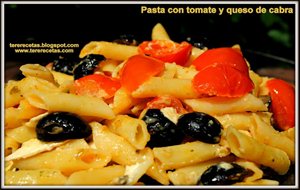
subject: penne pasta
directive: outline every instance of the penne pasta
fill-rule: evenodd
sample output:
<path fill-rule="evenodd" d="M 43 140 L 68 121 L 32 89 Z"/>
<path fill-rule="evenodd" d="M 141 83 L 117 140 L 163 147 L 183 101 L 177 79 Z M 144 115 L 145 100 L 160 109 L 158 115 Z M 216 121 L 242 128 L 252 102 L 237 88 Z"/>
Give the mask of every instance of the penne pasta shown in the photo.
<path fill-rule="evenodd" d="M 26 170 L 10 171 L 6 171 L 5 174 L 5 184 L 8 185 L 64 185 L 67 179 L 67 177 L 62 174 L 59 170 L 45 169 L 39 169 L 37 170 Z"/>
<path fill-rule="evenodd" d="M 91 116 L 101 118 L 111 119 L 115 116 L 111 108 L 101 99 L 93 97 L 87 96 L 82 96 L 66 93 L 46 93 L 38 91 L 33 91 L 27 94 L 26 98 L 30 104 L 36 107 L 50 111 L 62 111 L 74 113 L 80 115 L 87 116 Z"/>
<path fill-rule="evenodd" d="M 132 92 L 132 96 L 135 98 L 143 98 L 159 96 L 164 95 L 169 95 L 177 97 L 181 99 L 193 98 L 197 98 L 197 94 L 195 90 L 193 89 L 191 80 L 187 79 L 181 79 L 156 77 L 152 77 L 147 81 L 139 87 L 139 88 Z"/>
<path fill-rule="evenodd" d="M 150 139 L 150 135 L 148 132 L 147 127 L 144 121 L 142 120 L 133 118 L 126 115 L 118 115 L 118 116 L 106 123 L 106 124 L 110 130 L 111 131 L 116 134 L 121 136 L 127 140 L 133 146 L 137 149 L 142 150 L 140 149 L 144 149 L 147 143 Z"/>
<path fill-rule="evenodd" d="M 162 168 L 167 170 L 170 169 L 174 169 L 195 164 L 219 157 L 224 157 L 228 155 L 229 155 L 230 151 L 225 147 L 221 146 L 217 144 L 209 144 L 198 141 L 193 141 L 195 142 L 188 142 L 183 144 L 170 146 L 165 147 L 153 148 L 153 152 L 156 159 L 158 159 L 161 163 Z"/>
<path fill-rule="evenodd" d="M 27 77 L 34 77 L 46 80 L 56 85 L 57 85 L 52 74 L 49 69 L 48 69 L 45 67 L 38 64 L 25 64 L 20 67 L 20 71 L 21 70 L 23 75 Z"/>
<path fill-rule="evenodd" d="M 138 161 L 138 155 L 135 148 L 127 141 L 122 137 L 115 134 L 110 131 L 107 127 L 96 122 L 93 122 L 89 124 L 92 126 L 93 132 L 93 139 L 95 143 L 96 148 L 102 152 L 107 154 L 111 156 L 113 161 L 119 164 L 124 165 L 131 165 Z"/>
<path fill-rule="evenodd" d="M 279 132 L 274 129 L 271 125 L 269 125 L 262 120 L 258 115 L 254 114 L 253 113 L 253 117 L 255 125 L 253 125 L 250 131 L 251 131 L 253 137 L 258 141 L 271 146 L 282 150 L 288 154 L 289 158 L 293 163 L 295 160 L 295 146 L 293 141 L 289 138 L 283 135 Z"/>
<path fill-rule="evenodd" d="M 232 127 L 228 127 L 226 134 L 226 137 L 230 148 L 233 153 L 238 157 L 246 159 L 254 162 L 260 164 L 270 167 L 281 175 L 285 174 L 288 170 L 290 165 L 290 161 L 288 155 L 283 151 L 277 148 L 272 147 L 259 142 L 252 138 L 246 135 L 241 133 Z"/>
<path fill-rule="evenodd" d="M 264 104 L 260 99 L 251 94 L 248 94 L 240 98 L 230 98 L 214 97 L 206 98 L 192 99 L 188 99 L 184 100 L 184 103 L 191 107 L 194 111 L 202 112 L 213 115 L 220 115 L 232 113 L 249 112 L 268 111 L 267 107 Z"/>
<path fill-rule="evenodd" d="M 152 30 L 152 34 L 151 36 L 152 40 L 170 40 L 170 38 L 167 32 L 161 23 L 157 23 L 153 28 Z"/>
<path fill-rule="evenodd" d="M 102 41 L 92 41 L 84 46 L 81 51 L 79 55 L 80 58 L 82 58 L 89 54 L 100 54 L 104 56 L 105 58 L 110 59 L 121 61 L 125 60 L 134 55 L 138 54 L 138 50 L 136 46 L 131 46 L 114 43 L 110 42 Z"/>

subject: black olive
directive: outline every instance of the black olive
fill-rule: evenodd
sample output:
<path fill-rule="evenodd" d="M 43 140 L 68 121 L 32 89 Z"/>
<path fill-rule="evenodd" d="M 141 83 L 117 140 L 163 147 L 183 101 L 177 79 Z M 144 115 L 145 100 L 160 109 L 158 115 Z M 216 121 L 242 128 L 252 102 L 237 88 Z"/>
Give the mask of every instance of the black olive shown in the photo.
<path fill-rule="evenodd" d="M 133 46 L 137 46 L 138 44 L 137 40 L 136 40 L 134 35 L 130 34 L 123 34 L 118 37 L 120 38 L 113 41 L 114 42 L 120 44 L 128 45 Z"/>
<path fill-rule="evenodd" d="M 191 44 L 195 47 L 202 49 L 206 48 L 208 46 L 209 42 L 207 38 L 205 37 L 188 37 L 187 36 L 186 41 Z"/>
<path fill-rule="evenodd" d="M 269 179 L 274 180 L 281 182 L 282 182 L 283 176 L 280 175 L 275 171 L 271 168 L 266 166 L 261 165 L 260 168 L 263 172 L 263 177 L 261 178 L 265 179 Z"/>
<path fill-rule="evenodd" d="M 91 135 L 92 131 L 90 126 L 78 116 L 75 114 L 70 113 L 66 112 L 54 112 L 47 115 L 38 121 L 36 128 L 37 137 L 39 140 L 46 141 L 58 141 L 70 139 L 76 139 L 89 137 Z"/>
<path fill-rule="evenodd" d="M 221 135 L 222 128 L 223 128 L 219 121 L 213 117 L 205 113 L 199 112 L 192 112 L 183 115 L 179 117 L 177 124 L 178 126 L 182 128 L 183 132 L 188 136 L 200 141 L 213 144 L 219 143 Z"/>
<path fill-rule="evenodd" d="M 67 58 L 60 56 L 59 57 L 59 58 L 53 61 L 53 64 L 52 69 L 55 71 L 67 74 L 68 75 L 73 75 L 73 70 L 76 63 L 76 62 L 69 60 Z"/>
<path fill-rule="evenodd" d="M 182 142 L 184 135 L 181 129 L 171 121 L 163 115 L 163 113 L 158 109 L 148 109 L 142 119 L 144 120 L 147 125 L 148 132 L 150 133 L 150 140 L 147 144 L 147 146 L 152 148 L 154 147 L 158 147 L 169 146 L 179 144 Z"/>
<path fill-rule="evenodd" d="M 201 176 L 197 183 L 197 185 L 229 185 L 233 184 L 237 182 L 242 182 L 246 176 L 247 177 L 253 175 L 254 172 L 239 165 L 234 163 L 221 162 L 221 163 L 212 166 L 207 169 Z"/>
<path fill-rule="evenodd" d="M 73 75 L 74 73 L 74 78 L 75 80 L 85 76 L 88 75 L 93 74 L 95 69 L 96 69 L 99 63 L 100 62 L 106 59 L 105 58 L 103 55 L 91 54 L 89 54 L 82 59 L 79 64 L 77 64 L 74 68 Z"/>

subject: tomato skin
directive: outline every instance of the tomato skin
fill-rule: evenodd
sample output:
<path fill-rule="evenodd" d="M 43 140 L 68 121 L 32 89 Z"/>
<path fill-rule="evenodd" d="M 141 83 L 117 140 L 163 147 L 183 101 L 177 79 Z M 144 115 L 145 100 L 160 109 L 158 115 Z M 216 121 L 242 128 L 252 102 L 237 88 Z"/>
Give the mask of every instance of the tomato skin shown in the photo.
<path fill-rule="evenodd" d="M 295 92 L 294 87 L 290 84 L 280 79 L 269 79 L 266 84 L 268 89 L 269 89 L 269 93 L 271 97 L 271 112 L 272 112 L 274 116 L 274 120 L 277 126 L 280 130 L 286 130 L 290 128 L 295 127 Z"/>
<path fill-rule="evenodd" d="M 176 111 L 178 113 L 185 113 L 187 112 L 185 108 L 183 106 L 180 100 L 172 96 L 164 95 L 166 96 L 160 96 L 156 97 L 147 103 L 147 109 L 161 109 L 167 107 L 173 107 Z"/>
<path fill-rule="evenodd" d="M 246 62 L 243 57 L 243 56 L 239 50 L 233 48 L 223 47 L 221 48 L 216 48 L 208 50 L 203 53 L 196 58 L 192 63 L 196 68 L 196 69 L 200 71 L 205 68 L 209 66 L 213 66 L 224 65 L 230 66 L 238 70 L 244 74 L 248 76 L 249 76 L 249 69 Z"/>
<path fill-rule="evenodd" d="M 233 97 L 240 97 L 252 91 L 254 85 L 250 78 L 238 70 L 229 66 L 225 65 L 212 65 L 208 66 L 200 71 L 198 73 L 192 80 L 193 86 L 197 92 L 201 95 L 208 96 Z"/>
<path fill-rule="evenodd" d="M 90 95 L 96 97 L 103 98 L 108 99 L 106 98 L 111 98 L 115 93 L 121 86 L 120 82 L 118 80 L 108 76 L 106 76 L 102 74 L 91 74 L 78 79 L 74 81 L 74 84 L 71 93 L 82 95 Z"/>
<path fill-rule="evenodd" d="M 151 41 L 145 41 L 140 44 L 138 48 L 139 53 L 141 54 L 148 55 L 155 58 L 165 62 L 170 62 L 170 63 L 174 62 L 179 65 L 184 66 L 186 63 L 191 53 L 192 47 L 192 45 L 187 42 L 176 43 L 170 40 L 153 40 Z"/>
<path fill-rule="evenodd" d="M 137 55 L 130 57 L 126 62 L 120 72 L 120 80 L 122 87 L 124 87 L 127 91 L 131 92 L 138 88 L 141 84 L 148 80 L 151 77 L 156 75 L 160 73 L 164 70 L 165 64 L 161 61 L 151 57 L 142 55 Z"/>

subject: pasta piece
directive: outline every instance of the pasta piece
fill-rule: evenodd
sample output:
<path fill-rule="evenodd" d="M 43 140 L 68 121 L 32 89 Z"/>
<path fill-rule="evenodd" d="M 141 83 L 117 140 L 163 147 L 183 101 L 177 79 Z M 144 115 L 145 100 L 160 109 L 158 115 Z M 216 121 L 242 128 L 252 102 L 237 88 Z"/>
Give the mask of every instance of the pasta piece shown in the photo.
<path fill-rule="evenodd" d="M 121 61 L 125 60 L 134 55 L 138 54 L 138 50 L 136 46 L 131 46 L 120 44 L 110 42 L 102 41 L 91 41 L 91 42 L 85 45 L 82 49 L 80 53 L 79 57 L 82 58 L 89 54 L 100 54 L 104 56 L 105 58 L 110 59 Z"/>
<path fill-rule="evenodd" d="M 43 66 L 38 64 L 25 64 L 20 67 L 20 71 L 21 70 L 23 75 L 27 77 L 32 76 L 30 77 L 35 77 L 46 80 L 56 85 L 57 85 L 51 72 L 50 71 L 50 70 Z"/>
<path fill-rule="evenodd" d="M 192 142 L 188 142 L 183 144 L 164 147 L 154 148 L 153 149 L 154 156 L 161 162 L 161 165 L 163 169 L 174 169 L 195 164 L 219 157 L 223 157 L 227 156 L 230 152 L 226 147 L 223 147 L 217 144 L 212 144 L 204 143 L 199 141 L 196 141 Z"/>
<path fill-rule="evenodd" d="M 249 130 L 252 125 L 254 124 L 252 120 L 251 113 L 232 113 L 234 114 L 230 114 L 218 115 L 214 116 L 222 125 L 225 128 L 229 128 L 227 127 L 232 126 L 236 128 L 236 129 L 243 130 Z"/>
<path fill-rule="evenodd" d="M 5 156 L 7 156 L 14 152 L 20 147 L 20 143 L 18 142 L 12 138 L 7 136 L 5 136 L 5 141 L 4 146 Z"/>
<path fill-rule="evenodd" d="M 118 116 L 106 123 L 109 129 L 114 133 L 121 136 L 127 140 L 133 146 L 137 149 L 142 150 L 140 149 L 144 149 L 147 143 L 150 139 L 150 135 L 148 132 L 146 124 L 143 120 L 130 117 L 126 115 L 118 115 Z"/>
<path fill-rule="evenodd" d="M 273 169 L 281 175 L 285 174 L 288 170 L 290 165 L 290 161 L 288 155 L 283 151 L 277 148 L 272 147 L 259 142 L 252 138 L 246 135 L 241 133 L 232 127 L 228 127 L 226 134 L 226 138 L 232 153 L 241 158 L 243 158 L 253 162 L 267 166 Z"/>
<path fill-rule="evenodd" d="M 246 112 L 248 111 L 252 112 L 263 111 L 268 111 L 267 107 L 264 105 L 263 101 L 251 94 L 248 94 L 240 98 L 232 98 L 212 97 L 206 98 L 192 99 L 188 99 L 184 100 L 184 104 L 185 103 L 189 106 L 195 111 L 202 112 L 213 115 L 220 115 L 232 113 Z"/>
<path fill-rule="evenodd" d="M 19 89 L 21 90 L 21 94 L 25 97 L 26 97 L 26 95 L 32 91 L 39 90 L 37 91 L 42 91 L 46 93 L 47 92 L 60 92 L 60 90 L 57 86 L 50 82 L 46 80 L 29 76 L 31 77 L 26 77 L 19 81 Z"/>
<path fill-rule="evenodd" d="M 158 77 L 152 77 L 147 81 L 140 86 L 139 88 L 132 92 L 132 96 L 135 98 L 141 98 L 154 97 L 162 95 L 169 95 L 174 96 L 178 98 L 184 99 L 189 98 L 197 98 L 198 94 L 197 93 L 193 88 L 191 80 L 187 79 L 179 79 L 171 78 L 173 79 Z"/>
<path fill-rule="evenodd" d="M 35 170 L 26 170 L 10 171 L 6 171 L 5 174 L 5 185 L 64 185 L 67 179 L 67 177 L 62 174 L 59 170 L 45 169 L 39 169 Z"/>
<path fill-rule="evenodd" d="M 47 93 L 39 91 L 33 91 L 25 97 L 29 102 L 32 105 L 39 108 L 45 109 L 49 111 L 62 111 L 74 113 L 79 115 L 88 116 L 92 116 L 100 118 L 111 119 L 115 116 L 112 110 L 102 99 L 88 96 L 81 96 L 72 94 L 55 92 L 57 93 Z"/>
<path fill-rule="evenodd" d="M 18 105 L 19 103 L 23 98 L 21 91 L 19 87 L 19 81 L 9 80 L 5 85 L 4 89 L 5 93 L 5 97 L 4 95 L 5 101 L 5 108 L 6 108 Z"/>
<path fill-rule="evenodd" d="M 162 169 L 161 164 L 162 163 L 160 163 L 155 160 L 154 161 L 151 167 L 149 167 L 146 173 L 149 176 L 160 183 L 164 185 L 169 185 L 170 181 L 169 183 L 169 178 L 167 174 L 166 170 Z"/>
<path fill-rule="evenodd" d="M 176 74 L 177 68 L 176 63 L 165 63 L 165 69 L 160 75 L 160 77 L 165 78 L 174 78 L 174 77 Z"/>
<path fill-rule="evenodd" d="M 201 48 L 193 47 L 191 53 L 191 54 L 188 60 L 186 65 L 189 66 L 190 66 L 193 61 L 203 53 L 207 50 L 207 48 L 199 49 Z"/>
<path fill-rule="evenodd" d="M 59 72 L 52 70 L 49 71 L 52 73 L 52 74 L 54 78 L 54 79 L 59 86 L 62 86 L 69 83 L 73 82 L 74 80 L 73 76 L 69 75 Z"/>
<path fill-rule="evenodd" d="M 252 90 L 252 94 L 257 97 L 258 97 L 260 88 L 260 84 L 262 83 L 262 79 L 258 74 L 251 70 L 250 69 L 249 74 L 251 79 L 254 84 L 254 89 Z"/>
<path fill-rule="evenodd" d="M 124 166 L 118 165 L 111 165 L 113 166 L 109 166 L 102 168 L 94 168 L 86 170 L 75 172 L 71 175 L 69 177 L 66 182 L 66 185 L 109 185 L 114 179 L 124 175 L 125 170 Z"/>
<path fill-rule="evenodd" d="M 18 117 L 22 118 L 23 119 L 29 119 L 36 116 L 41 114 L 45 112 L 45 110 L 41 109 L 35 107 L 30 104 L 29 103 L 26 99 L 24 99 L 20 101 L 20 103 L 18 107 L 19 112 L 18 113 Z"/>
<path fill-rule="evenodd" d="M 170 181 L 175 185 L 196 185 L 202 174 L 211 166 L 217 164 L 222 161 L 225 161 L 230 162 L 234 161 L 234 157 L 232 156 L 228 156 L 223 158 L 218 158 L 202 162 L 199 163 L 194 165 L 184 167 L 176 169 L 175 171 L 169 171 L 168 174 Z"/>
<path fill-rule="evenodd" d="M 260 179 L 255 181 L 239 182 L 232 185 L 236 185 L 240 186 L 247 185 L 253 185 L 251 186 L 256 185 L 254 186 L 260 185 L 271 186 L 275 186 L 279 185 L 279 182 L 275 180 L 265 179 Z"/>
<path fill-rule="evenodd" d="M 253 126 L 252 127 L 250 131 L 251 131 L 252 135 L 256 140 L 260 142 L 271 146 L 282 150 L 287 153 L 288 156 L 291 161 L 295 161 L 295 145 L 293 141 L 279 132 L 274 129 L 271 125 L 269 125 L 263 121 L 260 117 L 253 113 L 253 117 L 255 125 Z"/>
<path fill-rule="evenodd" d="M 124 88 L 119 88 L 121 89 L 117 90 L 114 96 L 113 100 L 113 104 L 111 105 L 112 109 L 115 114 L 122 114 L 126 112 L 127 112 L 128 109 L 133 106 L 134 99 L 131 96 Z"/>
<path fill-rule="evenodd" d="M 264 96 L 269 95 L 269 91 L 266 85 L 267 81 L 271 79 L 272 78 L 266 77 L 261 77 L 262 81 L 259 87 L 259 96 Z"/>
<path fill-rule="evenodd" d="M 175 78 L 182 79 L 188 79 L 192 80 L 194 77 L 198 72 L 195 68 L 194 66 L 186 67 L 182 67 L 178 65 L 176 65 L 177 69 L 176 73 Z"/>
<path fill-rule="evenodd" d="M 122 137 L 115 134 L 110 131 L 107 127 L 96 122 L 94 122 L 90 123 L 93 133 L 93 139 L 96 146 L 98 150 L 109 155 L 111 155 L 113 161 L 119 164 L 124 165 L 130 165 L 135 164 L 138 160 L 138 154 L 136 153 L 136 149 L 127 141 Z"/>
<path fill-rule="evenodd" d="M 287 137 L 293 141 L 295 144 L 295 127 L 291 128 L 290 128 L 287 130 L 280 132 L 281 134 Z"/>
<path fill-rule="evenodd" d="M 10 129 L 19 127 L 23 125 L 26 121 L 26 120 L 19 117 L 20 110 L 16 108 L 12 107 L 10 107 L 5 109 L 4 119 L 5 125 L 5 129 Z"/>
<path fill-rule="evenodd" d="M 161 23 L 158 23 L 153 27 L 151 36 L 152 40 L 170 40 L 170 38 L 167 32 Z"/>
<path fill-rule="evenodd" d="M 8 129 L 5 131 L 6 135 L 7 136 L 11 138 L 20 143 L 22 143 L 28 141 L 28 140 L 36 138 L 36 135 L 35 128 L 31 128 L 26 126 L 27 125 L 23 125 L 21 126 L 16 128 L 10 129 Z"/>
<path fill-rule="evenodd" d="M 30 157 L 30 158 L 18 160 L 14 161 L 14 167 L 22 169 L 41 169 L 39 168 L 48 169 L 56 169 L 61 171 L 64 175 L 68 176 L 77 171 L 81 170 L 85 170 L 91 168 L 102 168 L 108 164 L 111 159 L 111 157 L 105 154 L 98 150 L 87 148 L 89 149 L 81 148 L 77 149 L 67 148 L 62 149 L 58 148 L 57 149 Z"/>

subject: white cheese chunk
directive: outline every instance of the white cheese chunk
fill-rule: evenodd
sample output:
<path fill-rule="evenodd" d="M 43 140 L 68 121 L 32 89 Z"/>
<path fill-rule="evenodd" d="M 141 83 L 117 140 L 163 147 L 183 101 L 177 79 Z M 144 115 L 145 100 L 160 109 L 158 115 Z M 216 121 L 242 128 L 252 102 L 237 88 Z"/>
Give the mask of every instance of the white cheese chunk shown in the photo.
<path fill-rule="evenodd" d="M 37 139 L 30 139 L 22 144 L 22 146 L 14 152 L 6 157 L 5 156 L 5 161 L 7 161 L 25 158 L 33 156 L 42 152 L 49 151 L 53 149 L 66 143 L 68 141 L 58 142 L 44 142 Z"/>
<path fill-rule="evenodd" d="M 178 120 L 178 119 L 180 116 L 173 107 L 164 107 L 166 108 L 162 108 L 161 111 L 165 117 L 172 121 L 172 122 L 176 124 Z"/>

